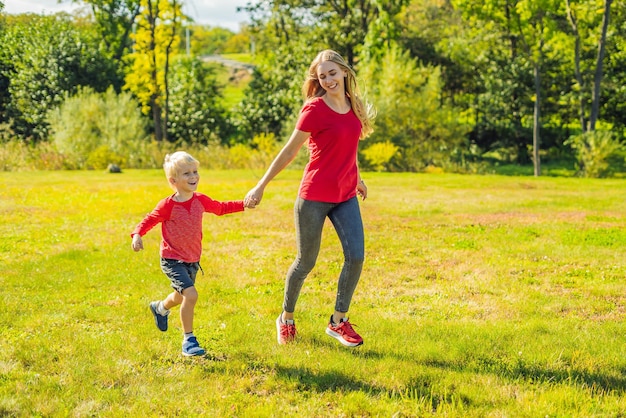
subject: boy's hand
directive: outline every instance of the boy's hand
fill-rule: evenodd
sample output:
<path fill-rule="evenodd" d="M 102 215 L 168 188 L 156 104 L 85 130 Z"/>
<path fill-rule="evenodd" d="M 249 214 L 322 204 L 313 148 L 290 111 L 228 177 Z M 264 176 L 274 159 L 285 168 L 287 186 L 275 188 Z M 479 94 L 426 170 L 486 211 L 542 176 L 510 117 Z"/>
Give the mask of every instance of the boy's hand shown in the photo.
<path fill-rule="evenodd" d="M 255 201 L 249 200 L 244 200 L 244 207 L 248 209 L 254 209 L 256 207 L 256 203 L 253 202 Z"/>
<path fill-rule="evenodd" d="M 261 201 L 263 196 L 263 189 L 257 186 L 249 191 L 245 197 L 244 204 L 246 208 L 254 209 Z"/>
<path fill-rule="evenodd" d="M 134 234 L 132 240 L 132 249 L 137 252 L 141 250 L 143 250 L 143 244 L 141 236 L 138 234 Z"/>

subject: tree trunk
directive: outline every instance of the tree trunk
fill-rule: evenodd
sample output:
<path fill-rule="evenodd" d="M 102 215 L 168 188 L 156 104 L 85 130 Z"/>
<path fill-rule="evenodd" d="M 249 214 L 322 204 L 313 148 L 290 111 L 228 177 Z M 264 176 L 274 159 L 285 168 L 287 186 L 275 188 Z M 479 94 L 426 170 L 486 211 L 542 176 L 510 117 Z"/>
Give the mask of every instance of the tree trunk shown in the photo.
<path fill-rule="evenodd" d="M 592 96 L 592 105 L 589 123 L 589 131 L 595 131 L 595 127 L 599 112 L 599 107 L 601 84 L 603 76 L 603 62 L 606 46 L 606 38 L 610 17 L 610 10 L 613 0 L 605 0 L 605 4 L 603 16 L 601 36 L 599 42 L 596 64 L 596 70 L 594 78 L 594 86 Z"/>
<path fill-rule="evenodd" d="M 578 94 L 579 98 L 579 119 L 582 132 L 585 132 L 587 128 L 585 113 L 585 84 L 580 70 L 581 52 L 581 39 L 576 18 L 571 8 L 570 0 L 566 0 L 567 14 L 570 24 L 574 33 L 575 41 L 575 69 L 574 67 L 575 77 L 580 89 Z"/>
<path fill-rule="evenodd" d="M 156 21 L 159 14 L 159 9 L 158 2 L 153 5 L 152 1 L 148 1 L 148 23 L 150 26 L 150 42 L 149 51 L 151 63 L 150 77 L 154 90 L 150 97 L 150 102 L 154 126 L 155 139 L 158 141 L 163 141 L 162 110 L 158 102 L 160 95 L 158 84 L 158 79 L 156 53 Z"/>
<path fill-rule="evenodd" d="M 166 47 L 165 52 L 164 84 L 165 96 L 164 110 L 163 131 L 163 139 L 168 141 L 168 133 L 169 111 L 169 85 L 168 81 L 169 77 L 169 68 L 170 66 L 169 61 L 173 42 L 176 36 L 177 30 L 177 5 L 176 0 L 174 0 L 172 4 L 173 12 L 172 26 L 172 30 L 169 41 Z"/>
<path fill-rule="evenodd" d="M 540 117 L 541 93 L 540 66 L 538 62 L 534 62 L 534 75 L 535 95 L 533 125 L 533 153 L 534 175 L 539 177 L 541 174 L 540 159 L 540 155 L 539 151 L 540 147 Z"/>

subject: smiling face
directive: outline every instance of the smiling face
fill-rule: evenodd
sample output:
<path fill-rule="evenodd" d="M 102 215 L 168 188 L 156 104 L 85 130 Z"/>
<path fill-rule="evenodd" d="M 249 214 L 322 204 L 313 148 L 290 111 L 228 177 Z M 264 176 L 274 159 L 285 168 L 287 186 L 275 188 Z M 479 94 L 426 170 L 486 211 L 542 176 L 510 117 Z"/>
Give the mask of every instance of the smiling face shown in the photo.
<path fill-rule="evenodd" d="M 330 95 L 345 95 L 345 78 L 347 75 L 347 71 L 343 70 L 338 64 L 332 61 L 322 61 L 317 68 L 317 78 L 322 88 Z"/>
<path fill-rule="evenodd" d="M 198 171 L 198 164 L 194 162 L 189 162 L 187 163 L 183 163 L 178 166 L 176 175 L 169 180 L 171 184 L 179 194 L 187 194 L 192 193 L 197 190 L 198 183 L 200 178 Z"/>

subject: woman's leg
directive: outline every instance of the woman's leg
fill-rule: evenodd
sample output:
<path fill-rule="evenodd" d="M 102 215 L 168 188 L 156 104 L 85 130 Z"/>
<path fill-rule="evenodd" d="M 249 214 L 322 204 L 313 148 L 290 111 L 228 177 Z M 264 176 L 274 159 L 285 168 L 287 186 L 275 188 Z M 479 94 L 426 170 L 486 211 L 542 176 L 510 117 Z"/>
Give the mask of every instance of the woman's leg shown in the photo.
<path fill-rule="evenodd" d="M 358 201 L 356 197 L 334 207 L 328 215 L 336 230 L 342 246 L 344 257 L 344 264 L 338 281 L 334 320 L 338 321 L 344 317 L 350 306 L 351 300 L 361 275 L 364 259 L 364 233 L 362 220 Z"/>
<path fill-rule="evenodd" d="M 296 236 L 298 251 L 296 259 L 292 264 L 288 271 L 285 283 L 285 289 L 283 307 L 284 315 L 282 320 L 292 319 L 295 306 L 305 279 L 315 265 L 319 253 L 323 226 L 328 212 L 332 208 L 332 204 L 310 201 L 299 198 L 296 201 L 294 209 L 295 214 Z"/>

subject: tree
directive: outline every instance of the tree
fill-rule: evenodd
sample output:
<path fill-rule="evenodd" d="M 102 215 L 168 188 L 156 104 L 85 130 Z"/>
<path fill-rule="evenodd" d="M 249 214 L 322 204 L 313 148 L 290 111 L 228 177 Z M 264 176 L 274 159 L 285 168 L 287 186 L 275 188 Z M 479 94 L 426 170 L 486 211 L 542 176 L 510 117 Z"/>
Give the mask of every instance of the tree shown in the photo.
<path fill-rule="evenodd" d="M 191 45 L 191 51 L 193 55 L 203 55 L 220 54 L 224 52 L 225 46 L 229 39 L 234 36 L 233 32 L 227 29 L 219 27 L 207 27 L 199 25 L 193 25 L 189 28 L 191 37 L 190 41 Z"/>
<path fill-rule="evenodd" d="M 220 90 L 214 69 L 194 58 L 183 58 L 179 57 L 173 62 L 170 86 L 170 116 L 168 120 L 168 138 L 172 141 L 182 141 L 195 143 L 206 144 L 210 142 L 225 141 L 229 134 L 229 126 L 227 122 L 227 113 L 220 103 Z"/>
<path fill-rule="evenodd" d="M 67 14 L 61 14 L 46 16 L 31 15 L 19 15 L 7 21 L 6 30 L 0 34 L 0 42 L 3 46 L 0 50 L 0 78 L 8 81 L 8 97 L 4 98 L 6 105 L 2 123 L 12 120 L 12 129 L 24 138 L 31 137 L 36 140 L 45 139 L 48 131 L 46 117 L 47 111 L 61 104 L 67 94 L 71 95 L 76 92 L 79 86 L 89 86 L 98 91 L 105 91 L 115 77 L 115 65 L 106 58 L 98 46 L 98 41 L 88 27 L 76 27 Z"/>
<path fill-rule="evenodd" d="M 548 60 L 552 60 L 559 49 L 556 45 L 561 42 L 558 30 L 560 17 L 559 12 L 560 2 L 555 0 L 457 0 L 453 3 L 462 11 L 465 18 L 486 39 L 494 39 L 503 40 L 509 51 L 509 59 L 516 62 L 520 65 L 528 64 L 532 72 L 532 95 L 533 106 L 532 129 L 532 139 L 533 159 L 535 175 L 540 175 L 541 171 L 540 159 L 542 108 L 543 91 L 545 87 L 542 78 L 545 72 L 544 63 Z M 492 40 L 487 49 L 491 51 L 498 48 Z M 514 98 L 521 101 L 525 95 Z"/>
<path fill-rule="evenodd" d="M 132 46 L 131 39 L 131 35 L 135 21 L 140 12 L 141 5 L 139 0 L 72 0 L 76 3 L 86 3 L 90 5 L 95 22 L 97 30 L 106 46 L 109 57 L 116 61 L 121 61 L 125 54 L 129 52 Z"/>
<path fill-rule="evenodd" d="M 244 99 L 234 117 L 234 123 L 243 135 L 239 140 L 248 140 L 260 133 L 271 133 L 280 138 L 288 116 L 293 115 L 302 104 L 300 88 L 309 63 L 320 50 L 329 48 L 334 49 L 345 57 L 350 65 L 358 66 L 359 52 L 377 54 L 376 48 L 388 48 L 386 42 L 395 36 L 395 18 L 407 0 L 396 0 L 384 2 L 369 0 L 334 0 L 330 1 L 314 0 L 267 0 L 248 4 L 244 9 L 250 14 L 252 22 L 248 29 L 257 46 L 257 51 L 262 51 L 261 62 L 257 67 Z M 369 31 L 373 32 L 366 47 L 362 47 Z"/>
<path fill-rule="evenodd" d="M 573 36 L 575 40 L 574 57 L 574 74 L 578 89 L 579 105 L 579 118 L 582 132 L 594 131 L 599 114 L 601 86 L 603 75 L 603 67 L 606 50 L 607 33 L 609 26 L 612 0 L 604 0 L 600 32 L 597 43 L 597 51 L 592 82 L 587 82 L 588 77 L 582 68 L 581 62 L 584 58 L 585 52 L 584 42 L 589 38 L 594 39 L 590 32 L 593 27 L 593 22 L 597 16 L 595 3 L 584 2 L 573 4 L 570 0 L 566 0 L 566 11 L 568 20 L 571 26 Z M 580 21 L 578 17 L 579 13 L 583 13 L 585 18 L 592 21 Z M 586 106 L 590 100 L 591 106 L 588 120 Z M 588 96 L 590 91 L 587 87 L 591 83 L 593 87 L 590 92 L 591 100 Z"/>
<path fill-rule="evenodd" d="M 258 40 L 271 50 L 280 45 L 295 43 L 302 43 L 304 39 L 310 44 L 318 44 L 336 50 L 342 54 L 350 65 L 355 65 L 359 50 L 371 29 L 375 26 L 377 34 L 384 40 L 392 39 L 397 36 L 395 22 L 396 17 L 404 6 L 408 4 L 409 0 L 391 0 L 387 1 L 361 0 L 268 0 L 257 2 L 244 8 L 252 16 L 252 27 L 262 38 Z"/>
<path fill-rule="evenodd" d="M 126 88 L 138 97 L 143 107 L 144 113 L 152 115 L 154 133 L 157 141 L 167 140 L 168 96 L 168 82 L 169 60 L 172 53 L 172 46 L 180 44 L 179 31 L 182 17 L 181 4 L 174 0 L 141 0 L 141 12 L 136 21 L 137 27 L 136 32 L 132 37 L 135 43 L 133 52 L 129 55 L 132 65 L 126 77 Z"/>
<path fill-rule="evenodd" d="M 275 55 L 267 57 L 266 61 L 260 63 L 254 70 L 251 81 L 246 89 L 244 98 L 233 113 L 232 123 L 238 134 L 237 142 L 250 142 L 257 134 L 271 134 L 278 139 L 282 138 L 284 127 L 290 116 L 296 114 L 302 103 L 301 87 L 308 64 L 311 60 L 310 55 L 304 47 L 301 51 L 282 52 L 287 50 L 287 46 L 277 50 Z"/>

